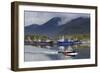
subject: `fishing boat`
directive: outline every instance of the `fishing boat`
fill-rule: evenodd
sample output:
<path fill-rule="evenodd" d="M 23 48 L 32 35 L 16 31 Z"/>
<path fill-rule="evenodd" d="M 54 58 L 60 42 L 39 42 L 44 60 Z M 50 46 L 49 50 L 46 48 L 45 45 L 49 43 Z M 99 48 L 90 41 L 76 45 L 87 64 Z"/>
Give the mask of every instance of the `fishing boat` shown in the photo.
<path fill-rule="evenodd" d="M 81 44 L 82 43 L 78 40 L 74 40 L 68 39 L 69 40 L 66 39 L 65 41 L 64 37 L 64 35 L 62 38 L 57 41 L 57 45 L 62 46 L 67 46 L 71 45 L 69 46 L 77 44 Z"/>

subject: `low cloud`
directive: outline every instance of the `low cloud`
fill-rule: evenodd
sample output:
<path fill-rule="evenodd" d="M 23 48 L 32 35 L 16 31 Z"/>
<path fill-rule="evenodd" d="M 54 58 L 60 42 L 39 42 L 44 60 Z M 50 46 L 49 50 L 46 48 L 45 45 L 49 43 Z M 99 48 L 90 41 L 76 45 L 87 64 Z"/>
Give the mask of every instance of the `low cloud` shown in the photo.
<path fill-rule="evenodd" d="M 24 17 L 25 21 L 25 26 L 31 25 L 34 24 L 42 25 L 43 24 L 54 17 L 60 17 L 62 21 L 58 24 L 62 24 L 66 23 L 71 20 L 79 17 L 90 17 L 90 15 L 85 13 L 69 13 L 65 12 L 67 13 L 61 12 L 41 12 L 37 11 L 39 12 L 33 11 L 26 11 L 24 12 L 25 18 Z"/>

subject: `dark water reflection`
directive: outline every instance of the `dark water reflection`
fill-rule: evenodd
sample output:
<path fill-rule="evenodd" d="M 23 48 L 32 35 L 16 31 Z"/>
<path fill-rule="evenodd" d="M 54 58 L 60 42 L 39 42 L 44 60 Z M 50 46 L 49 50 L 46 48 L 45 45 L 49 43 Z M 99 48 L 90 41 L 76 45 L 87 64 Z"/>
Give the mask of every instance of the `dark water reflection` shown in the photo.
<path fill-rule="evenodd" d="M 89 44 L 83 45 L 85 44 L 80 44 L 76 45 L 68 45 L 66 46 L 52 45 L 47 46 L 49 45 L 40 45 L 42 46 L 38 45 L 31 45 L 30 49 L 29 47 L 26 47 L 29 45 L 25 45 L 25 61 L 38 61 L 53 60 L 60 60 L 75 59 L 86 59 L 90 58 L 90 48 Z M 74 56 L 66 56 L 62 53 L 57 53 L 53 54 L 50 52 L 66 51 L 64 50 L 73 51 L 74 51 L 78 53 L 78 55 Z M 46 52 L 48 53 L 43 53 Z"/>
<path fill-rule="evenodd" d="M 87 45 L 74 45 L 72 46 L 71 45 L 67 46 L 41 46 L 41 48 L 53 49 L 51 50 L 57 51 L 62 50 L 63 52 L 63 50 L 74 51 L 78 53 L 78 55 L 74 56 L 70 56 L 71 59 L 85 59 L 90 58 L 90 47 Z M 50 58 L 54 60 L 57 60 L 62 59 L 60 58 L 64 59 L 67 59 L 67 57 L 66 57 L 62 54 L 56 55 L 58 54 L 55 55 L 49 54 L 47 55 L 51 57 Z M 62 47 L 64 48 L 62 49 L 61 47 Z M 64 58 L 62 58 L 62 57 L 63 57 Z"/>

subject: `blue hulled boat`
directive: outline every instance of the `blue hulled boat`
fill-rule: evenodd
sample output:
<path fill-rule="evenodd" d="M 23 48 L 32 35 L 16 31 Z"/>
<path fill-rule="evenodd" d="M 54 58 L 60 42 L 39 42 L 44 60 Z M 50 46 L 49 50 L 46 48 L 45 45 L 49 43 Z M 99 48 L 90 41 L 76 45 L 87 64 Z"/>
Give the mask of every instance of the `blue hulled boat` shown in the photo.
<path fill-rule="evenodd" d="M 63 36 L 62 39 L 61 39 L 57 41 L 57 45 L 62 46 L 69 46 L 79 44 L 81 44 L 81 41 L 77 40 L 65 40 Z"/>

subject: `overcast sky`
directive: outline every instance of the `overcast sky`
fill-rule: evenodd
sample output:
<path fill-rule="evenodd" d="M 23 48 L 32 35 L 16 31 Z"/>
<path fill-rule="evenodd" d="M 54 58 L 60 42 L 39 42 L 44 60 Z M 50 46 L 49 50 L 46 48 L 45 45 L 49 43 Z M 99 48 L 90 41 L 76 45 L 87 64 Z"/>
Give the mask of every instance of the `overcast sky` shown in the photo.
<path fill-rule="evenodd" d="M 66 13 L 62 12 L 64 13 L 60 12 L 43 12 L 29 11 L 24 11 L 24 15 L 25 19 L 24 17 L 25 21 L 24 19 L 25 23 L 25 27 L 26 26 L 34 24 L 42 25 L 43 24 L 49 20 L 54 17 L 60 17 L 61 19 L 60 25 L 61 24 L 63 24 L 69 21 L 78 17 L 90 17 L 90 15 L 89 14 L 79 13 Z"/>

